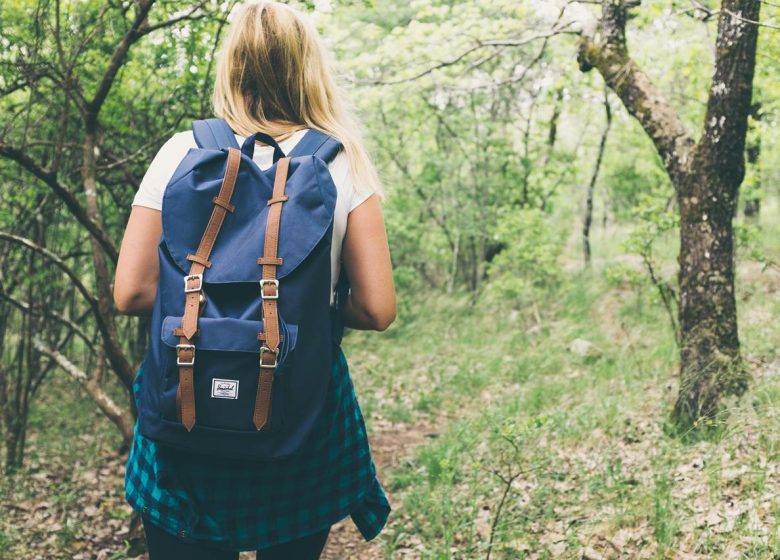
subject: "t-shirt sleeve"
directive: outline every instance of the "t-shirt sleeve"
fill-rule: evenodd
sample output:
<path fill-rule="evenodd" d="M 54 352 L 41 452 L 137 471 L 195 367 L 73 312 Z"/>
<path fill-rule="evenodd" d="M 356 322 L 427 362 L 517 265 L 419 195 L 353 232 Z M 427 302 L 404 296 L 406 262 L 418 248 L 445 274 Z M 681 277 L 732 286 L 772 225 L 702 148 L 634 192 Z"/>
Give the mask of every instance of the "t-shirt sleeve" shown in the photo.
<path fill-rule="evenodd" d="M 356 191 L 353 188 L 353 193 L 349 209 L 351 211 L 367 200 L 374 192 L 370 190 L 366 189 L 360 192 Z"/>
<path fill-rule="evenodd" d="M 358 191 L 355 187 L 349 168 L 349 161 L 345 151 L 341 150 L 337 155 L 330 166 L 330 170 L 334 180 L 340 188 L 341 193 L 348 199 L 347 210 L 349 213 L 375 193 L 369 188 L 365 188 Z"/>
<path fill-rule="evenodd" d="M 162 145 L 149 166 L 133 199 L 132 205 L 143 206 L 161 211 L 164 190 L 182 159 L 190 148 L 194 146 L 192 132 L 180 132 L 175 134 Z"/>

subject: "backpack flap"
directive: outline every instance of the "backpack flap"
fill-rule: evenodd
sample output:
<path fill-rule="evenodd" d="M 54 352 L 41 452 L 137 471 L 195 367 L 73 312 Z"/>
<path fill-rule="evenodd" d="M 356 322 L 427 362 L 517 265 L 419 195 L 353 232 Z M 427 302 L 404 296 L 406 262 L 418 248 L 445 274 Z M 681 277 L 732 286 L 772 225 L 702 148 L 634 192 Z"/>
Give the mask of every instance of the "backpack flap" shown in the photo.
<path fill-rule="evenodd" d="M 259 344 L 257 334 L 264 331 L 263 321 L 239 319 L 226 317 L 218 318 L 200 317 L 198 324 L 199 329 L 197 350 L 213 350 L 227 352 L 250 352 L 259 355 Z M 179 344 L 179 336 L 175 334 L 175 330 L 181 325 L 182 316 L 166 316 L 163 320 L 161 334 L 161 339 L 164 344 L 172 348 Z M 295 347 L 297 340 L 297 326 L 281 322 L 282 342 L 279 360 L 282 364 L 286 357 Z"/>
<path fill-rule="evenodd" d="M 276 165 L 263 172 L 245 153 L 241 158 L 240 169 L 232 201 L 235 211 L 226 217 L 210 258 L 211 265 L 204 275 L 205 283 L 260 282 L 261 270 L 256 261 L 262 253 L 269 207 L 266 202 L 271 199 Z M 295 158 L 291 161 L 286 193 L 289 199 L 285 204 L 280 226 L 279 255 L 284 261 L 277 271 L 277 278 L 281 279 L 288 275 L 306 258 L 322 239 L 332 224 L 336 201 L 336 193 L 326 163 L 315 155 Z M 216 157 L 219 152 L 211 152 L 195 163 L 190 172 L 181 175 L 178 180 L 168 185 L 164 192 L 162 218 L 164 244 L 175 264 L 185 275 L 191 264 L 186 255 L 195 253 L 214 206 L 212 201 L 219 191 L 225 167 L 225 157 Z"/>

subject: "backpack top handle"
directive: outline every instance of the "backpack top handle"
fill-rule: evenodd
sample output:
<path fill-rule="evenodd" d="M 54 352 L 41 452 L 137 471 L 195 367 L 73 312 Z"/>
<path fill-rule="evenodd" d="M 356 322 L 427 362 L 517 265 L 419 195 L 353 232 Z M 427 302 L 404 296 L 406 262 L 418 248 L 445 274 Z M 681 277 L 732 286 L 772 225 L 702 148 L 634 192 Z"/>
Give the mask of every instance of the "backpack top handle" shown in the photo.
<path fill-rule="evenodd" d="M 274 148 L 273 162 L 275 163 L 280 159 L 286 157 L 283 151 L 274 138 L 267 134 L 262 132 L 256 132 L 245 139 L 241 148 L 242 153 L 252 159 L 254 154 L 255 142 L 259 140 L 265 144 Z"/>

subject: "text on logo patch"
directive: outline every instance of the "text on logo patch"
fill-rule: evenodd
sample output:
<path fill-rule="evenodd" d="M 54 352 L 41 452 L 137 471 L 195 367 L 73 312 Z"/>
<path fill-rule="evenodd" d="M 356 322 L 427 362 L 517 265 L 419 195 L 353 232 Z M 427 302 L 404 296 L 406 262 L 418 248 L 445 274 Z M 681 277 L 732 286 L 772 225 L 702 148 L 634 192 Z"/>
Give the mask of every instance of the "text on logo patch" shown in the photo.
<path fill-rule="evenodd" d="M 233 380 L 213 378 L 212 381 L 211 397 L 213 398 L 238 399 L 238 390 L 239 380 Z"/>

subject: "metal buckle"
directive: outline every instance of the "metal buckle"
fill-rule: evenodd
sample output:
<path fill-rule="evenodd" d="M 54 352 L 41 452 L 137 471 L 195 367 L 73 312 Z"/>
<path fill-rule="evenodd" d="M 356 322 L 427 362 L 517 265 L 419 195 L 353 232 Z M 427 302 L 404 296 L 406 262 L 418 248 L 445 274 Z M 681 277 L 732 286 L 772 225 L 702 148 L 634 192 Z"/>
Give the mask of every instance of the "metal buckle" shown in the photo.
<path fill-rule="evenodd" d="M 195 274 L 189 275 L 184 277 L 184 289 L 185 293 L 196 292 L 201 291 L 202 288 L 203 276 L 202 274 Z M 188 281 L 191 279 L 198 279 L 198 286 L 195 288 L 188 288 Z"/>
<path fill-rule="evenodd" d="M 279 279 L 260 279 L 261 295 L 261 299 L 268 299 L 275 300 L 279 298 Z M 276 289 L 276 293 L 269 296 L 264 294 L 263 287 L 267 284 L 275 285 L 274 286 Z"/>
<path fill-rule="evenodd" d="M 177 366 L 193 366 L 195 361 L 195 346 L 188 344 L 176 344 L 177 360 Z M 179 351 L 185 349 L 192 350 L 192 357 L 191 361 L 187 362 L 182 362 L 179 356 Z"/>
<path fill-rule="evenodd" d="M 260 351 L 260 367 L 265 368 L 272 369 L 277 367 L 278 361 L 278 350 L 271 350 L 270 348 L 265 346 L 261 346 Z M 275 357 L 273 364 L 264 364 L 262 361 L 262 357 L 264 352 L 273 353 Z"/>

